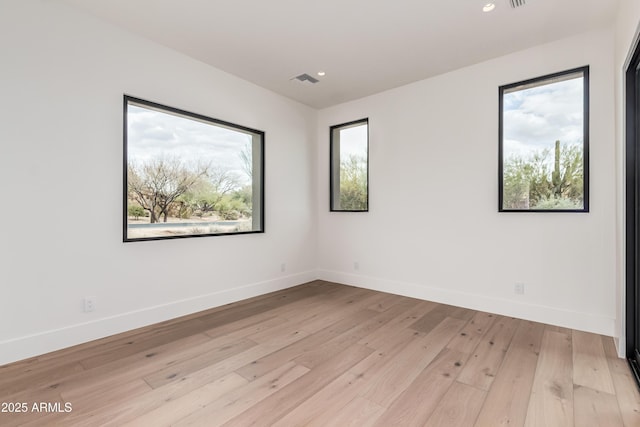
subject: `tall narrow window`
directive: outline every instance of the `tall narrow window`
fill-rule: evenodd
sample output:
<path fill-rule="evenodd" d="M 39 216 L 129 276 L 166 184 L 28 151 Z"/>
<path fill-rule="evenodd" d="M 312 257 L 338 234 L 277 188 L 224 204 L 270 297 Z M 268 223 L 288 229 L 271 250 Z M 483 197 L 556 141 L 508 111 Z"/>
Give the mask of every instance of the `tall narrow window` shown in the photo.
<path fill-rule="evenodd" d="M 362 212 L 368 210 L 368 118 L 330 127 L 330 211 Z"/>
<path fill-rule="evenodd" d="M 264 232 L 263 210 L 264 132 L 259 131 L 140 99 L 124 96 L 124 241 L 154 240 L 172 238 Z"/>
<path fill-rule="evenodd" d="M 499 87 L 500 117 L 499 160 L 499 212 L 589 212 L 588 150 L 589 120 L 588 114 L 589 100 L 589 67 L 587 66 Z"/>

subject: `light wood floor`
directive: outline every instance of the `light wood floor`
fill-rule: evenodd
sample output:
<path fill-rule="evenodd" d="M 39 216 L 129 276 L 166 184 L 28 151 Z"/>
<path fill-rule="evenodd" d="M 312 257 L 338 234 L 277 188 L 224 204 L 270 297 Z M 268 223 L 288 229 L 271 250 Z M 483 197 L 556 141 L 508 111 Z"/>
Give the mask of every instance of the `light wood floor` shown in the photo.
<path fill-rule="evenodd" d="M 0 367 L 0 403 L 28 403 L 28 412 L 16 414 L 0 413 L 0 425 L 124 426 L 308 426 L 488 426 L 628 426 L 640 426 L 640 396 L 625 361 L 616 357 L 612 338 L 440 304 L 318 281 L 9 365 Z M 71 412 L 34 413 L 33 402 L 55 403 L 71 405 Z"/>

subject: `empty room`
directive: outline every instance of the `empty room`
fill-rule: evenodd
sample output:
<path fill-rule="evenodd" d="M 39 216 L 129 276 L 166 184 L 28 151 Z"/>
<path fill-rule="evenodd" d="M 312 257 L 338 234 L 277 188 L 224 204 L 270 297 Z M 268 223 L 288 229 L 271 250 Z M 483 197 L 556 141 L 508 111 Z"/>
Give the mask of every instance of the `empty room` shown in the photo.
<path fill-rule="evenodd" d="M 0 426 L 9 426 L 529 426 L 640 426 L 640 7 L 638 0 L 293 1 L 289 0 L 0 0 L 0 224 Z"/>

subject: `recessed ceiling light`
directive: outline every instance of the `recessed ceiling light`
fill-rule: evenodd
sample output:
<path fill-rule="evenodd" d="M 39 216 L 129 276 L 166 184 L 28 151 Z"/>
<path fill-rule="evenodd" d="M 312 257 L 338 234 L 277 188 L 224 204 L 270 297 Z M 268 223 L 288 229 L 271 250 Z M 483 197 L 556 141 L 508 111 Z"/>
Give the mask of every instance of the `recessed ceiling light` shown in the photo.
<path fill-rule="evenodd" d="M 495 5 L 494 3 L 488 3 L 484 5 L 482 10 L 484 11 L 482 12 L 489 12 L 494 10 L 496 6 Z"/>
<path fill-rule="evenodd" d="M 321 76 L 325 76 L 326 73 L 324 71 L 320 71 L 316 73 L 318 74 L 316 75 Z"/>

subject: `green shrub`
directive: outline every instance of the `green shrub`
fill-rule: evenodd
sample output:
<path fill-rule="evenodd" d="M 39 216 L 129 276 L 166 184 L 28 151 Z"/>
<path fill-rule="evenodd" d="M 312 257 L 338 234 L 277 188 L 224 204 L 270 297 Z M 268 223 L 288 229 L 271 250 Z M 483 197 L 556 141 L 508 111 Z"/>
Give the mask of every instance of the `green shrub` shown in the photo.
<path fill-rule="evenodd" d="M 141 206 L 137 205 L 129 205 L 128 208 L 128 215 L 135 218 L 135 220 L 137 220 L 142 216 L 147 216 L 145 211 Z"/>

